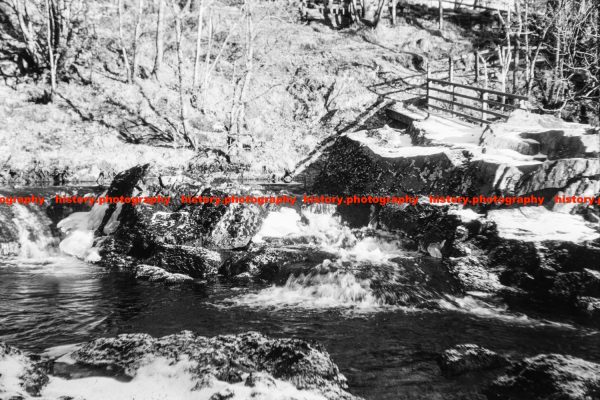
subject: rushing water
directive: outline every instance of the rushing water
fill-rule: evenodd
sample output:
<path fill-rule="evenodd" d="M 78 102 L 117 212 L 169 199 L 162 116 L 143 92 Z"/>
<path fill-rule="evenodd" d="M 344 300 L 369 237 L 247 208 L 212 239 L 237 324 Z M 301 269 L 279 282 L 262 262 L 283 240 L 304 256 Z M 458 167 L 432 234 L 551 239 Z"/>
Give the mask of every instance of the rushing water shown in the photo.
<path fill-rule="evenodd" d="M 307 268 L 305 273 L 292 276 L 277 286 L 252 284 L 236 287 L 223 283 L 196 283 L 171 286 L 136 280 L 129 274 L 110 271 L 62 254 L 44 226 L 50 222 L 25 207 L 17 211 L 20 243 L 23 250 L 19 256 L 0 258 L 0 340 L 28 350 L 40 351 L 53 346 L 77 343 L 101 336 L 112 336 L 120 333 L 143 332 L 158 336 L 174 333 L 185 329 L 209 336 L 254 330 L 277 337 L 296 337 L 316 340 L 324 345 L 349 381 L 350 391 L 369 399 L 418 399 L 445 398 L 474 391 L 479 378 L 476 374 L 450 380 L 441 376 L 435 362 L 436 353 L 457 343 L 475 343 L 500 352 L 521 356 L 552 352 L 569 354 L 600 362 L 600 335 L 595 331 L 564 323 L 553 323 L 513 313 L 499 305 L 476 297 L 459 298 L 443 288 L 444 277 L 435 278 L 436 259 L 404 253 L 390 238 L 353 236 L 340 224 L 333 226 L 328 213 L 314 213 L 304 228 L 292 228 L 281 220 L 299 218 L 289 210 L 274 216 L 257 237 L 257 242 L 284 231 L 286 237 L 303 234 L 302 229 L 310 229 L 311 235 L 320 237 L 323 248 L 338 254 L 341 261 L 337 264 L 328 261 Z M 410 299 L 437 297 L 440 307 L 388 306 L 374 284 L 378 277 L 393 282 L 411 293 Z M 365 274 L 365 267 L 378 273 Z"/>

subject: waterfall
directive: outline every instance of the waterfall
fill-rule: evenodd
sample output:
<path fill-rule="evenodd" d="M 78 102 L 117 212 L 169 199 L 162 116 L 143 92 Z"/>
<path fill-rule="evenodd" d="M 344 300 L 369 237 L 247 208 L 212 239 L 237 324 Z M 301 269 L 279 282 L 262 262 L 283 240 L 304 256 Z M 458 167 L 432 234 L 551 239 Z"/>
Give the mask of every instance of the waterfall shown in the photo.
<path fill-rule="evenodd" d="M 44 215 L 43 211 L 32 206 L 27 207 L 19 204 L 14 204 L 11 209 L 13 215 L 14 235 L 18 238 L 19 248 L 18 257 L 25 258 L 38 259 L 48 257 L 54 250 L 57 240 L 53 237 L 49 227 L 51 223 L 49 219 Z"/>

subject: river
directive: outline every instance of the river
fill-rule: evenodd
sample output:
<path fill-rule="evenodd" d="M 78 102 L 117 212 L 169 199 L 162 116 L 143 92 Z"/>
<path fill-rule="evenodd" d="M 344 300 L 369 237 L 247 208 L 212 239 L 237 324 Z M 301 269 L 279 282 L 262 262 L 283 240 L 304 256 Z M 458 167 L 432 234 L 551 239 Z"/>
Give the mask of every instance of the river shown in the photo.
<path fill-rule="evenodd" d="M 458 343 L 474 343 L 505 354 L 524 356 L 553 352 L 573 355 L 592 361 L 600 361 L 600 332 L 565 321 L 549 321 L 511 311 L 500 302 L 473 294 L 460 298 L 444 287 L 444 279 L 431 272 L 440 267 L 437 259 L 404 251 L 383 235 L 361 239 L 349 249 L 340 244 L 339 237 L 328 241 L 328 251 L 340 251 L 351 266 L 290 277 L 277 285 L 248 283 L 234 285 L 219 281 L 168 285 L 138 280 L 127 273 L 108 270 L 61 253 L 51 231 L 42 227 L 50 223 L 42 214 L 24 206 L 19 212 L 21 255 L 0 258 L 0 340 L 27 350 L 36 351 L 122 333 L 143 332 L 158 336 L 189 330 L 208 336 L 253 330 L 277 337 L 295 337 L 317 341 L 323 344 L 349 382 L 351 392 L 369 399 L 420 399 L 445 398 L 473 394 L 481 377 L 475 373 L 456 379 L 447 379 L 441 376 L 435 360 L 440 351 Z M 365 284 L 364 271 L 366 267 L 407 278 L 401 281 L 410 297 L 420 296 L 428 302 L 434 297 L 439 307 L 387 305 Z M 331 226 L 331 212 L 316 212 L 324 231 L 341 230 L 340 225 Z M 282 214 L 272 218 L 281 224 Z M 272 224 L 269 229 L 279 228 Z"/>

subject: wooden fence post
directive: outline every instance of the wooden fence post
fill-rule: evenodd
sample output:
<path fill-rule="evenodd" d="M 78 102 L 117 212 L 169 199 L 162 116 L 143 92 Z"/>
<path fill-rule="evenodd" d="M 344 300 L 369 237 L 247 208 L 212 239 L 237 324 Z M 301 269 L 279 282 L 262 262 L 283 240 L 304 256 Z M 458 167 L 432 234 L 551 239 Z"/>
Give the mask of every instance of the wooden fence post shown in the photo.
<path fill-rule="evenodd" d="M 427 67 L 426 86 L 426 104 L 429 109 L 429 95 L 430 89 L 429 91 L 430 85 L 430 78 L 431 74 L 430 67 L 430 63 L 428 59 L 427 62 Z"/>
<path fill-rule="evenodd" d="M 481 102 L 481 110 L 482 108 L 481 118 L 482 120 L 486 120 L 485 116 L 485 112 L 487 109 L 488 92 L 482 92 L 481 97 L 482 101 Z"/>
<path fill-rule="evenodd" d="M 452 57 L 449 57 L 448 59 L 449 65 L 448 63 L 449 77 L 449 81 L 452 82 L 453 82 L 454 74 L 454 68 L 453 61 Z"/>
<path fill-rule="evenodd" d="M 516 48 L 515 51 L 514 63 L 513 78 L 513 94 L 517 94 L 518 84 L 518 74 L 520 58 L 520 53 L 518 48 Z"/>
<path fill-rule="evenodd" d="M 478 82 L 479 82 L 480 74 L 479 55 L 479 51 L 477 51 L 474 53 L 475 59 L 475 81 Z"/>

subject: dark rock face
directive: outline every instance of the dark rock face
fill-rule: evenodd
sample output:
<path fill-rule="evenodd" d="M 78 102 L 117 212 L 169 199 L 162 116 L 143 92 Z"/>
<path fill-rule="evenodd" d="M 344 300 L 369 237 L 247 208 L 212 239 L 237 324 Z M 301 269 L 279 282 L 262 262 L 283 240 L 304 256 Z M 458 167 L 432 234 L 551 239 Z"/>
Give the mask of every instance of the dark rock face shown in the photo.
<path fill-rule="evenodd" d="M 128 170 L 122 172 L 116 175 L 108 189 L 106 195 L 112 197 L 131 196 L 151 166 L 147 164 L 136 166 Z M 117 204 L 110 204 L 100 225 L 97 230 L 97 235 L 102 235 L 105 227 L 108 222 L 117 208 Z"/>
<path fill-rule="evenodd" d="M 361 143 L 346 136 L 341 136 L 325 155 L 327 162 L 316 162 L 305 171 L 306 180 L 315 193 L 334 194 L 384 194 L 395 193 L 399 195 L 409 193 L 431 193 L 440 192 L 449 193 L 456 189 L 461 184 L 463 177 L 467 170 L 462 164 L 450 159 L 446 153 L 442 151 L 434 154 L 405 157 L 382 157 Z M 303 176 L 297 179 L 305 180 Z"/>
<path fill-rule="evenodd" d="M 598 152 L 588 148 L 582 141 L 582 136 L 567 136 L 563 130 L 551 130 L 539 132 L 526 132 L 521 134 L 521 137 L 535 140 L 541 143 L 540 151 L 548 156 L 551 160 L 569 157 L 572 158 L 597 157 Z M 595 133 L 590 129 L 589 135 Z"/>
<path fill-rule="evenodd" d="M 489 252 L 490 267 L 503 269 L 500 275 L 500 283 L 525 291 L 528 295 L 528 301 L 555 307 L 561 307 L 566 311 L 576 313 L 593 323 L 597 322 L 594 304 L 600 301 L 600 248 L 591 243 L 581 244 L 566 242 L 548 241 L 537 244 L 520 242 L 515 240 L 496 241 L 496 247 Z"/>
<path fill-rule="evenodd" d="M 287 381 L 300 390 L 306 389 L 318 392 L 329 399 L 353 399 L 357 398 L 346 392 L 346 380 L 325 350 L 318 345 L 295 339 L 272 339 L 255 332 L 250 332 L 238 335 L 225 335 L 209 338 L 195 335 L 187 331 L 157 339 L 145 334 L 132 334 L 120 335 L 115 338 L 106 338 L 98 339 L 83 345 L 70 356 L 81 365 L 111 369 L 132 377 L 145 358 L 150 356 L 163 357 L 174 363 L 186 357 L 193 363 L 190 372 L 197 382 L 196 387 L 199 389 L 211 386 L 211 381 L 216 379 L 230 383 L 237 383 L 245 380 L 247 386 L 253 387 L 258 382 L 272 382 L 276 379 Z M 215 398 L 225 398 L 220 391 Z"/>
<path fill-rule="evenodd" d="M 0 207 L 0 256 L 10 256 L 18 254 L 20 246 L 19 241 L 18 230 L 14 222 L 14 216 L 8 207 Z"/>
<path fill-rule="evenodd" d="M 473 371 L 501 368 L 508 364 L 507 358 L 494 352 L 474 344 L 460 344 L 444 351 L 439 357 L 437 361 L 443 375 L 449 377 L 454 376 Z"/>
<path fill-rule="evenodd" d="M 7 393 L 14 398 L 23 398 L 23 392 L 33 396 L 39 396 L 42 389 L 49 381 L 46 366 L 41 362 L 36 362 L 19 350 L 0 341 L 0 361 L 9 358 L 13 359 L 13 363 L 17 363 L 22 367 L 22 371 L 18 377 L 19 385 L 24 391 L 20 393 Z M 4 388 L 0 379 L 0 395 L 4 395 L 9 388 Z"/>
<path fill-rule="evenodd" d="M 149 164 L 132 168 L 117 175 L 106 194 L 113 197 L 151 194 L 156 195 L 157 191 L 163 196 L 171 196 L 172 203 L 168 206 L 162 205 L 149 206 L 144 204 L 135 206 L 131 204 L 109 205 L 101 225 L 96 231 L 104 263 L 111 266 L 118 265 L 122 266 L 142 263 L 161 268 L 170 273 L 183 273 L 197 278 L 204 279 L 216 276 L 222 261 L 221 251 L 242 248 L 248 245 L 260 227 L 267 212 L 267 208 L 254 205 L 241 204 L 227 205 L 199 204 L 179 204 L 180 195 L 189 195 L 198 190 L 186 186 L 175 189 L 158 188 L 143 184 L 144 178 L 149 169 Z M 200 195 L 209 197 L 213 196 L 224 197 L 225 193 L 206 188 Z M 109 221 L 116 218 L 119 226 L 108 231 Z"/>
<path fill-rule="evenodd" d="M 496 291 L 502 287 L 496 274 L 488 269 L 485 256 L 467 256 L 463 257 L 451 257 L 444 261 L 449 271 L 459 282 L 464 291 L 475 291 L 492 292 Z"/>
<path fill-rule="evenodd" d="M 588 400 L 600 398 L 600 365 L 573 357 L 555 354 L 547 354 L 525 359 L 508 370 L 505 375 L 501 376 L 486 389 L 485 393 L 490 400 L 535 400 L 539 399 L 568 400 Z"/>
<path fill-rule="evenodd" d="M 332 254 L 310 248 L 301 249 L 297 248 L 258 246 L 253 245 L 246 251 L 235 252 L 230 255 L 220 268 L 219 273 L 228 278 L 248 277 L 256 280 L 283 283 L 291 273 L 295 272 L 299 269 L 306 268 L 306 265 L 316 265 L 321 263 L 326 259 L 334 259 L 336 256 Z"/>

